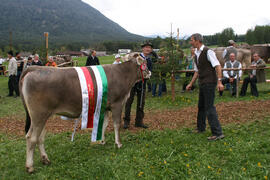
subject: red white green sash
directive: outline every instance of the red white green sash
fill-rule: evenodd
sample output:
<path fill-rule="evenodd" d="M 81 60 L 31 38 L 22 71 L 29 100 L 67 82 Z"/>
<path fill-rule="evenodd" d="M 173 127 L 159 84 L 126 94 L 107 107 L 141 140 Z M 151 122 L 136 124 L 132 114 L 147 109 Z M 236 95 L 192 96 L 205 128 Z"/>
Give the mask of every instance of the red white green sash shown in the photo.
<path fill-rule="evenodd" d="M 93 128 L 92 133 L 92 139 L 91 137 L 92 142 L 96 142 L 97 141 L 102 140 L 102 133 L 107 102 L 107 98 L 108 86 L 106 74 L 102 66 L 92 66 L 88 67 L 75 67 L 76 71 L 77 71 L 80 82 L 81 89 L 82 95 L 82 114 L 81 129 L 89 128 Z M 93 78 L 92 78 L 88 68 L 91 68 L 95 77 L 96 81 L 96 87 L 97 87 L 96 91 L 97 97 L 95 98 Z"/>

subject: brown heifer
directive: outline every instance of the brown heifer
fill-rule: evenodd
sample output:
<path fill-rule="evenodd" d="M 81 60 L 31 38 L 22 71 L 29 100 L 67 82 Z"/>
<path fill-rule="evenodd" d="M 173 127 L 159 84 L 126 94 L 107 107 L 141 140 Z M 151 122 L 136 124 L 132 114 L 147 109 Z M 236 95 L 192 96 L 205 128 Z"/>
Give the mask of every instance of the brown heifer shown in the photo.
<path fill-rule="evenodd" d="M 248 67 L 251 63 L 251 51 L 247 49 L 241 49 L 237 48 L 237 55 L 236 59 L 241 63 L 243 68 Z M 213 50 L 216 54 L 217 58 L 219 61 L 222 67 L 224 66 L 225 61 L 223 57 L 222 56 L 223 53 L 225 49 L 225 47 L 220 47 L 216 48 L 213 48 Z"/>
<path fill-rule="evenodd" d="M 29 67 L 22 74 L 20 82 L 20 87 L 21 95 L 26 112 L 27 113 L 26 134 L 27 147 L 26 168 L 29 173 L 34 172 L 33 163 L 33 157 L 36 144 L 38 144 L 40 152 L 41 160 L 44 164 L 49 164 L 50 162 L 44 148 L 45 126 L 47 119 L 54 114 L 58 114 L 73 118 L 77 118 L 80 116 L 82 109 L 82 97 L 79 80 L 76 70 L 73 68 L 61 68 L 39 67 Z M 108 111 L 112 111 L 112 118 L 114 122 L 115 138 L 115 142 L 119 148 L 122 146 L 119 135 L 119 130 L 120 126 L 122 109 L 129 95 L 131 89 L 137 81 L 141 79 L 143 74 L 144 78 L 150 78 L 150 73 L 148 69 L 141 72 L 140 65 L 145 62 L 138 54 L 129 61 L 121 64 L 111 65 L 104 65 L 103 67 L 107 77 L 108 84 L 107 105 L 105 114 L 102 138 L 102 142 L 105 143 L 104 133 L 108 122 Z"/>

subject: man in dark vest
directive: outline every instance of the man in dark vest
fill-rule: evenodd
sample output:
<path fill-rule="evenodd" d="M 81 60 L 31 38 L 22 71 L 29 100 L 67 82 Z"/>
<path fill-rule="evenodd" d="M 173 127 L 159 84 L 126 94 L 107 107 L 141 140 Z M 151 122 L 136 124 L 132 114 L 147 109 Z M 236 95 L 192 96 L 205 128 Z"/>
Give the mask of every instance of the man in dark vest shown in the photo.
<path fill-rule="evenodd" d="M 266 82 L 265 72 L 264 69 L 254 69 L 249 72 L 249 76 L 244 79 L 243 84 L 241 90 L 240 96 L 245 96 L 246 94 L 247 89 L 249 82 L 251 86 L 251 94 L 256 97 L 258 97 L 259 93 L 258 95 L 257 85 L 255 84 L 259 83 Z M 264 61 L 265 60 L 262 60 L 258 54 L 259 53 L 254 53 L 253 56 L 253 61 L 250 67 L 255 68 L 264 68 L 266 65 Z"/>
<path fill-rule="evenodd" d="M 89 55 L 87 59 L 86 64 L 85 66 L 100 65 L 100 63 L 98 57 L 96 57 L 96 52 L 97 51 L 93 50 L 91 51 L 91 55 Z"/>
<path fill-rule="evenodd" d="M 140 81 L 136 83 L 132 89 L 131 89 L 129 98 L 127 99 L 125 107 L 124 127 L 124 129 L 125 129 L 129 128 L 130 124 L 130 117 L 131 107 L 134 100 L 135 95 L 137 94 L 137 106 L 136 110 L 135 127 L 145 128 L 149 128 L 143 123 L 144 113 L 145 98 L 146 84 L 146 80 L 143 81 Z M 150 71 L 152 71 L 152 62 L 151 55 L 153 46 L 151 43 L 147 42 L 141 45 L 142 49 L 142 53 L 139 55 L 147 61 L 147 66 Z"/>
<path fill-rule="evenodd" d="M 242 70 L 236 71 L 231 70 L 229 71 L 224 70 L 223 72 L 223 76 L 222 83 L 223 85 L 228 83 L 232 84 L 232 96 L 235 96 L 236 94 L 237 76 L 238 74 L 238 81 L 242 75 Z M 236 58 L 234 53 L 231 53 L 230 56 L 230 61 L 225 62 L 224 68 L 234 68 L 241 69 L 242 67 L 241 63 L 234 58 Z M 223 93 L 223 91 L 219 91 L 220 95 L 221 97 Z"/>
<path fill-rule="evenodd" d="M 190 44 L 195 48 L 196 48 L 195 53 L 195 59 L 194 68 L 195 72 L 191 82 L 187 85 L 186 90 L 190 90 L 198 77 L 199 79 L 199 100 L 198 105 L 197 126 L 196 133 L 201 133 L 205 131 L 206 127 L 206 116 L 208 119 L 208 121 L 211 128 L 212 136 L 208 137 L 208 140 L 213 141 L 224 138 L 221 127 L 214 104 L 216 86 L 220 92 L 224 89 L 224 87 L 221 81 L 222 79 L 222 75 L 221 66 L 214 52 L 203 44 L 203 39 L 202 35 L 197 33 L 191 36 Z"/>

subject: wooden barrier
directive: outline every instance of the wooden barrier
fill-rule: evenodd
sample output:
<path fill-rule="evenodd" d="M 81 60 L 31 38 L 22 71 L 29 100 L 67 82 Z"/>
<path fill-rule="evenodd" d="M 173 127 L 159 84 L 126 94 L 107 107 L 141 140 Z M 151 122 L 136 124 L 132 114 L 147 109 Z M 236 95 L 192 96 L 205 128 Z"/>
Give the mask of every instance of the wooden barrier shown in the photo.
<path fill-rule="evenodd" d="M 251 70 L 255 70 L 266 69 L 270 69 L 270 67 L 257 68 L 255 67 L 249 67 L 247 68 L 222 68 L 222 71 L 236 71 L 243 70 L 241 71 Z M 236 86 L 236 96 L 238 99 L 239 95 L 239 87 L 238 87 L 240 82 L 239 81 L 238 75 L 237 73 Z M 179 70 L 174 73 L 184 73 L 188 72 L 192 73 L 193 71 L 193 73 L 196 71 L 192 70 Z M 270 80 L 266 80 L 267 84 L 268 82 L 269 84 Z"/>
<path fill-rule="evenodd" d="M 58 65 L 57 67 L 65 67 L 65 66 L 70 64 L 71 66 L 76 67 L 78 65 L 78 61 L 68 61 L 70 62 L 65 62 Z"/>

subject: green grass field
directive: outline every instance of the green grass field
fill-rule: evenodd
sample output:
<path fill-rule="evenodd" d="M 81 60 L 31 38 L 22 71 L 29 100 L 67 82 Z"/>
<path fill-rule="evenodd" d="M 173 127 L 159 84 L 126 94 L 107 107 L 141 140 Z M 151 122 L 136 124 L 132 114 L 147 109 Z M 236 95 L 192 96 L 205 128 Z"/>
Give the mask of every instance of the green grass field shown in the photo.
<path fill-rule="evenodd" d="M 90 134 L 86 133 L 83 134 L 77 133 L 75 137 L 75 142 L 70 142 L 71 132 L 65 132 L 58 134 L 48 134 L 45 143 L 49 158 L 53 163 L 49 166 L 45 166 L 40 162 L 38 149 L 35 153 L 35 173 L 30 175 L 25 172 L 25 141 L 24 137 L 19 137 L 12 134 L 6 134 L 0 131 L 0 179 L 118 179 L 136 179 L 140 178 L 145 179 L 267 179 L 270 175 L 270 148 L 269 144 L 270 132 L 270 115 L 244 124 L 229 124 L 223 127 L 226 137 L 225 139 L 215 142 L 208 142 L 205 138 L 211 134 L 209 130 L 203 134 L 192 134 L 190 128 L 185 128 L 173 130 L 154 131 L 146 130 L 136 133 L 128 132 L 130 131 L 121 132 L 121 136 L 123 147 L 119 150 L 114 144 L 114 133 L 107 133 L 107 145 L 91 145 L 90 140 Z M 170 109 L 172 110 L 190 106 L 195 107 L 198 100 L 198 92 L 197 88 L 193 93 L 180 93 L 181 89 L 181 85 L 177 85 L 175 102 L 171 101 L 170 91 L 160 98 L 156 97 L 152 97 L 150 93 L 147 94 L 145 112 L 152 112 Z M 7 118 L 13 116 L 24 118 L 25 115 L 20 98 L 5 97 L 8 93 L 7 83 L 9 78 L 0 76 L 0 124 L 3 117 Z M 270 100 L 270 83 L 258 84 L 259 93 L 259 97 L 255 98 L 250 95 L 249 89 L 246 97 L 240 98 L 232 98 L 227 90 L 222 97 L 216 97 L 216 103 L 236 101 Z M 99 58 L 102 64 L 109 64 L 113 62 L 113 56 Z M 78 58 L 79 64 L 83 66 L 87 58 Z M 168 90 L 170 90 L 170 84 L 168 80 Z M 134 102 L 133 111 L 136 104 Z"/>
<path fill-rule="evenodd" d="M 139 178 L 146 179 L 267 179 L 270 174 L 270 149 L 269 145 L 270 131 L 270 117 L 250 123 L 241 125 L 230 125 L 223 127 L 226 132 L 226 138 L 216 142 L 208 142 L 205 137 L 211 133 L 199 134 L 192 134 L 189 129 L 154 131 L 143 131 L 137 134 L 127 133 L 121 133 L 123 146 L 120 150 L 114 144 L 114 137 L 111 132 L 107 137 L 107 145 L 90 145 L 90 136 L 87 134 L 77 134 L 74 142 L 70 142 L 70 133 L 63 133 L 56 135 L 47 135 L 46 144 L 47 152 L 52 163 L 50 166 L 44 166 L 39 160 L 39 155 L 37 150 L 35 154 L 35 163 L 36 173 L 30 175 L 25 172 L 25 142 L 24 138 L 12 139 L 4 134 L 0 134 L 0 155 L 1 159 L 0 164 L 0 175 L 1 179 L 135 179 Z"/>

